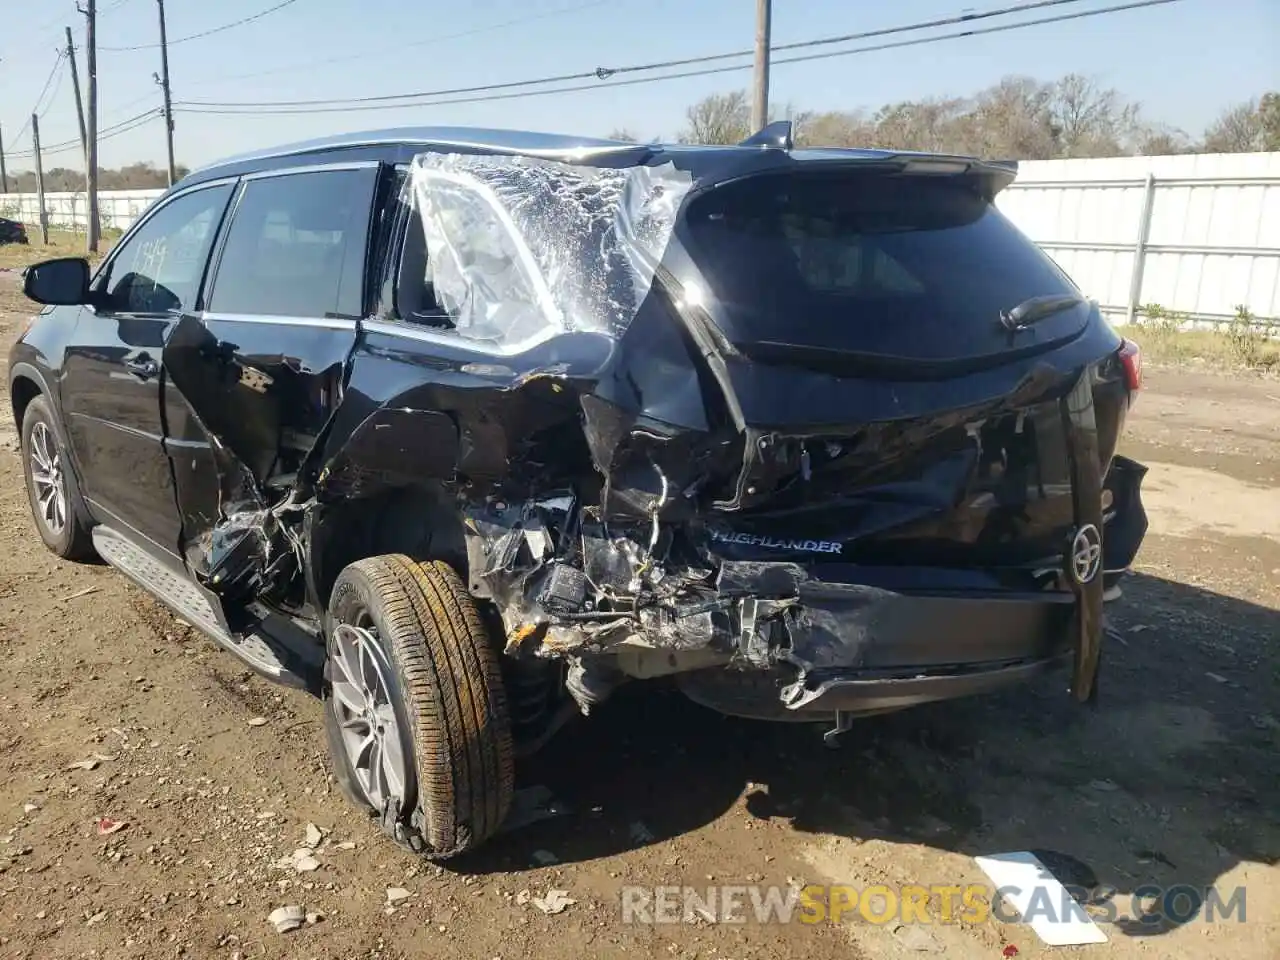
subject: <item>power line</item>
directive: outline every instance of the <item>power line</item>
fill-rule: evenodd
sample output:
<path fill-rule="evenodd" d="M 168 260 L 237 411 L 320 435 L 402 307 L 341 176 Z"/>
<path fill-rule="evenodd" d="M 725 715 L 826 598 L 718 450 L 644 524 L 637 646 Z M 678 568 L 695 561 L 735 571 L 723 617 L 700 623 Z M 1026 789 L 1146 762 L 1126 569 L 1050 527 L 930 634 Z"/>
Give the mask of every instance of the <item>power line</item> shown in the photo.
<path fill-rule="evenodd" d="M 153 90 L 141 96 L 137 97 L 117 106 L 112 108 L 111 113 L 117 115 L 126 111 L 137 104 L 156 99 L 162 95 L 157 91 Z"/>
<path fill-rule="evenodd" d="M 613 0 L 590 0 L 584 3 L 555 10 L 520 17 L 455 33 L 435 36 L 416 41 L 395 43 L 397 51 L 420 46 L 437 46 L 441 43 L 578 12 L 605 5 Z M 293 72 L 304 68 L 363 60 L 373 56 L 386 56 L 387 48 L 385 44 L 380 48 L 359 53 L 307 61 L 267 70 L 185 82 L 188 87 L 238 80 L 253 79 Z"/>
<path fill-rule="evenodd" d="M 116 132 L 125 132 L 129 129 L 142 125 L 141 120 L 149 119 L 158 113 L 153 110 L 145 114 L 141 114 L 119 124 L 103 128 L 103 133 L 100 137 L 112 135 Z M 42 154 L 59 152 L 81 146 L 80 141 L 75 139 L 42 146 Z M 11 154 L 12 157 L 34 157 L 34 150 L 28 150 Z"/>
<path fill-rule="evenodd" d="M 363 104 L 490 92 L 556 83 L 595 79 L 601 81 L 623 74 L 653 71 L 754 56 L 754 49 L 616 67 L 599 67 L 589 70 L 519 81 L 410 93 L 350 98 L 319 98 L 302 100 L 233 102 L 207 101 L 184 101 L 189 105 L 228 107 L 293 107 L 347 104 Z M 1032 0 L 1016 5 L 992 10 L 856 33 L 796 42 L 771 47 L 771 52 L 822 46 L 985 19 L 1047 7 L 1081 2 L 1081 0 Z"/>
<path fill-rule="evenodd" d="M 159 111 L 153 111 L 130 123 L 122 124 L 117 127 L 108 127 L 99 136 L 99 141 L 129 133 L 143 126 L 148 122 L 160 116 Z M 67 141 L 46 147 L 42 145 L 41 153 L 42 157 L 63 153 L 82 150 L 82 144 L 77 140 Z M 34 158 L 34 151 L 26 151 L 12 154 L 13 158 Z"/>
<path fill-rule="evenodd" d="M 65 68 L 66 62 L 65 58 L 60 58 L 59 63 L 61 69 L 56 69 L 56 77 L 52 89 L 49 93 L 48 101 L 42 109 L 38 111 L 38 117 L 42 121 L 54 105 L 63 77 L 66 72 Z"/>
<path fill-rule="evenodd" d="M 161 115 L 159 108 L 144 112 L 119 123 L 103 128 L 99 135 L 99 140 L 108 139 L 131 131 L 145 125 L 149 121 Z M 42 146 L 41 152 L 42 156 L 75 150 L 84 149 L 78 137 L 71 140 Z M 21 158 L 34 158 L 34 150 L 6 153 L 6 157 Z"/>
<path fill-rule="evenodd" d="M 274 12 L 296 3 L 298 0 L 281 0 L 283 1 L 260 12 L 223 25 L 193 34 L 167 41 L 169 46 L 211 36 L 258 20 Z M 99 51 L 108 52 L 126 52 L 160 48 L 160 43 L 138 45 L 119 47 L 99 46 Z"/>
<path fill-rule="evenodd" d="M 408 106 L 434 106 L 457 105 L 595 90 L 749 70 L 752 63 L 715 67 L 609 82 L 581 83 L 547 89 L 499 93 L 490 92 L 596 77 L 601 79 L 620 73 L 659 69 L 666 65 L 648 64 L 500 84 L 372 98 L 322 100 L 291 106 L 266 103 L 218 103 L 180 100 L 177 105 L 185 113 L 215 115 L 283 115 L 396 109 Z M 842 50 L 808 54 L 772 60 L 773 66 L 834 58 L 977 36 L 1179 2 L 1175 0 L 1137 0 L 1130 3 L 982 28 Z M 479 93 L 483 95 L 430 100 L 412 103 L 387 103 L 374 101 L 442 97 L 460 93 Z M 682 61 L 668 61 L 668 64 L 708 62 L 746 54 L 716 54 Z M 1040 0 L 1036 3 L 1008 9 L 1022 10 L 1079 0 Z M 831 37 L 785 45 L 789 49 L 835 42 Z M 921 29 L 918 24 L 871 32 L 875 35 Z M 999 15 L 995 11 L 963 17 L 967 20 Z"/>
<path fill-rule="evenodd" d="M 38 36 L 55 27 L 61 25 L 66 22 L 67 17 L 60 14 L 57 18 L 47 21 L 43 24 L 35 28 L 33 32 Z M 118 0 L 118 5 L 126 2 L 130 2 L 130 0 Z M 30 47 L 34 44 L 28 43 L 26 46 Z M 72 0 L 65 0 L 69 4 Z"/>
<path fill-rule="evenodd" d="M 54 64 L 42 87 L 35 103 L 27 115 L 23 124 L 11 143 L 17 144 L 29 130 L 31 123 L 31 116 L 38 113 L 50 86 L 62 65 L 65 51 L 59 49 L 57 53 Z"/>
<path fill-rule="evenodd" d="M 47 21 L 43 24 L 36 28 L 35 32 L 39 34 L 60 24 L 66 19 L 62 14 L 60 16 L 52 20 Z"/>
<path fill-rule="evenodd" d="M 322 98 L 303 100 L 239 102 L 185 101 L 192 105 L 229 107 L 243 106 L 266 107 L 290 107 L 347 103 L 370 103 L 487 92 L 591 79 L 605 80 L 619 74 L 651 71 L 754 56 L 754 49 L 610 68 L 601 66 L 591 70 L 521 81 L 412 93 L 338 99 Z M 985 19 L 1052 6 L 1081 2 L 1081 0 L 1032 0 L 1024 3 L 992 10 L 856 33 L 772 46 L 771 52 L 822 46 Z"/>

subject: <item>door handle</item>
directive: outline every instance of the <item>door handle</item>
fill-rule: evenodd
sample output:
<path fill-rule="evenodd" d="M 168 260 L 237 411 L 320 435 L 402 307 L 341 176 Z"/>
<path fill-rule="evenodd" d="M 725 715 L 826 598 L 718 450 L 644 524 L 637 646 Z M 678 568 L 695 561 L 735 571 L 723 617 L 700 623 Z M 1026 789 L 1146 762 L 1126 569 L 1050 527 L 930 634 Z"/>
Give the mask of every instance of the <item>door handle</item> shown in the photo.
<path fill-rule="evenodd" d="M 159 364 L 149 356 L 144 355 L 139 357 L 126 359 L 124 363 L 125 368 L 135 375 L 145 379 L 156 376 L 159 371 Z"/>

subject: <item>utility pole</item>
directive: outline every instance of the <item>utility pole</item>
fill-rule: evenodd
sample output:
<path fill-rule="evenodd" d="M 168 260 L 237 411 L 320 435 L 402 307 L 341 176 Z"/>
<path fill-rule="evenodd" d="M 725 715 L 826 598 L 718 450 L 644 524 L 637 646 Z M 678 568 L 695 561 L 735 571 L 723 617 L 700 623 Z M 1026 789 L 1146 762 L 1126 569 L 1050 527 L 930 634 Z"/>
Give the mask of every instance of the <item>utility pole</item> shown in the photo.
<path fill-rule="evenodd" d="M 754 68 L 754 90 L 752 114 L 752 133 L 759 132 L 768 122 L 770 53 L 771 35 L 771 0 L 757 0 L 757 14 Z"/>
<path fill-rule="evenodd" d="M 87 248 L 92 254 L 98 250 L 100 228 L 98 198 L 98 103 L 96 49 L 96 0 L 86 0 L 86 7 L 79 8 L 86 18 L 86 53 L 88 77 L 88 118 L 86 162 L 88 205 Z"/>
<path fill-rule="evenodd" d="M 161 74 L 158 79 L 163 91 L 164 118 L 166 127 L 166 134 L 168 169 L 168 182 L 171 187 L 176 178 L 174 154 L 174 127 L 172 111 L 164 0 L 157 0 L 158 7 L 161 55 Z"/>
<path fill-rule="evenodd" d="M 65 28 L 67 44 L 67 50 L 66 54 L 69 62 L 74 92 L 79 131 L 83 152 L 87 150 L 87 139 L 84 113 L 78 74 L 78 70 L 71 28 L 69 26 Z"/>
<path fill-rule="evenodd" d="M 5 163 L 2 126 L 0 129 L 0 194 L 8 194 L 8 190 L 7 171 Z"/>
<path fill-rule="evenodd" d="M 39 130 L 39 115 L 33 112 L 31 121 L 37 190 L 38 213 L 42 239 L 42 243 L 47 246 L 49 241 L 48 234 L 48 219 L 46 210 Z"/>

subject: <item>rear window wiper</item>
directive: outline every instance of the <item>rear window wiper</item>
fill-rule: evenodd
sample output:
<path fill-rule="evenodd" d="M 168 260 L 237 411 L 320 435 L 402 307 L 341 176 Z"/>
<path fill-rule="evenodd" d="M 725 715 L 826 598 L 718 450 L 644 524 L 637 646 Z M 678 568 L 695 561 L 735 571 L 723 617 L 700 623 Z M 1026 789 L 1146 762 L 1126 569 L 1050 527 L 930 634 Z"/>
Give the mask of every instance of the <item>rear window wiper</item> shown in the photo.
<path fill-rule="evenodd" d="M 1079 305 L 1085 302 L 1082 296 L 1071 294 L 1062 295 L 1045 295 L 1028 298 L 1009 310 L 1001 311 L 999 318 L 1001 325 L 1010 332 L 1014 333 L 1026 328 L 1035 323 L 1048 317 Z"/>

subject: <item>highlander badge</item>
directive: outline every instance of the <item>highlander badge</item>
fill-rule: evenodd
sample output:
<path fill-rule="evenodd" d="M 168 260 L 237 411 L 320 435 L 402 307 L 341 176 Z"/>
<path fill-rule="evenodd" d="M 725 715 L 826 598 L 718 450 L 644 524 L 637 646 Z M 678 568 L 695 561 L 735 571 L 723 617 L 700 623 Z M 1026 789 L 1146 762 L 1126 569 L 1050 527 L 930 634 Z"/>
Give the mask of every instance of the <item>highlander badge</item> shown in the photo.
<path fill-rule="evenodd" d="M 842 543 L 833 541 L 782 539 L 758 535 L 711 529 L 709 534 L 713 542 L 760 547 L 765 549 L 814 553 L 835 554 L 842 553 Z"/>

